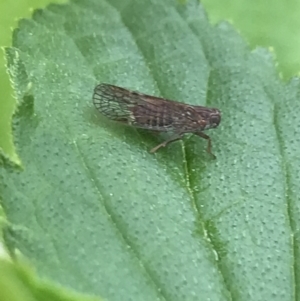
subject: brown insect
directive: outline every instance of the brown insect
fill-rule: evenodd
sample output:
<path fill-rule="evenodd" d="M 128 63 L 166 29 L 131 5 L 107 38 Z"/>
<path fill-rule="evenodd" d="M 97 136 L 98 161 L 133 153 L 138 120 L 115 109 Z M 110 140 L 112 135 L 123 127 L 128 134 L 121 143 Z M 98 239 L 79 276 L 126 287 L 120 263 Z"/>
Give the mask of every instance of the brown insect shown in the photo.
<path fill-rule="evenodd" d="M 140 128 L 146 129 L 159 132 L 174 132 L 171 137 L 150 150 L 151 154 L 155 152 L 160 148 L 172 142 L 181 139 L 185 133 L 192 133 L 208 140 L 207 152 L 214 156 L 211 151 L 211 138 L 202 131 L 217 127 L 221 120 L 221 112 L 217 109 L 190 105 L 179 102 L 153 96 L 143 94 L 138 92 L 132 91 L 116 86 L 102 83 L 94 88 L 93 100 L 95 107 L 104 115 L 110 119 Z"/>

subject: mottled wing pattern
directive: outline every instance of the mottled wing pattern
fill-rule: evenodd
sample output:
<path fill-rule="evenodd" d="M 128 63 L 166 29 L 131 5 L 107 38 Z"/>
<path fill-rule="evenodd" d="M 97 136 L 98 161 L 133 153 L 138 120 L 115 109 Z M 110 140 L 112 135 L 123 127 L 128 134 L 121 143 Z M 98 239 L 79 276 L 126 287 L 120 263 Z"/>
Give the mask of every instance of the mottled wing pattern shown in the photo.
<path fill-rule="evenodd" d="M 118 121 L 128 123 L 130 124 L 133 119 L 132 112 L 132 108 L 137 105 L 139 99 L 133 98 L 130 94 L 130 92 L 125 89 L 116 86 L 105 84 L 100 84 L 95 88 L 93 97 L 93 101 L 96 108 L 104 115 L 109 119 Z"/>
<path fill-rule="evenodd" d="M 188 116 L 185 116 L 183 108 L 187 106 L 181 103 L 143 94 L 112 85 L 104 84 L 100 84 L 95 89 L 93 99 L 95 106 L 101 113 L 110 119 L 113 120 L 126 123 L 140 128 L 144 128 L 159 131 L 165 131 L 182 129 L 182 125 L 186 124 Z"/>

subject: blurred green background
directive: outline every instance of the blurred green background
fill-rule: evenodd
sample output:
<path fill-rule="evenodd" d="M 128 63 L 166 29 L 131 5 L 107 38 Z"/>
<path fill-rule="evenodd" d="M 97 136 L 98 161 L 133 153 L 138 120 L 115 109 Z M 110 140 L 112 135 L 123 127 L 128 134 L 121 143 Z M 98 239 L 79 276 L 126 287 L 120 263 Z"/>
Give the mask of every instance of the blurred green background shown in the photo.
<path fill-rule="evenodd" d="M 211 21 L 215 23 L 225 19 L 230 21 L 240 33 L 248 42 L 253 49 L 257 46 L 272 47 L 274 50 L 274 56 L 278 64 L 278 71 L 285 80 L 299 73 L 300 65 L 300 1 L 296 0 L 273 0 L 271 6 L 269 1 L 255 0 L 202 0 Z M 19 19 L 30 17 L 33 9 L 45 7 L 48 3 L 62 3 L 67 1 L 59 0 L 17 0 L 13 1 L 5 0 L 0 0 L 0 46 L 10 46 L 12 42 L 12 29 L 16 27 Z M 1 53 L 0 61 L 0 148 L 14 160 L 17 160 L 13 145 L 13 140 L 11 134 L 11 116 L 14 108 L 15 102 L 9 80 L 5 70 L 5 59 Z"/>
<path fill-rule="evenodd" d="M 275 0 L 271 1 L 255 0 L 228 0 L 224 1 L 220 0 L 202 0 L 210 19 L 214 23 L 225 19 L 231 21 L 234 26 L 253 48 L 257 46 L 270 47 L 274 48 L 274 52 L 278 64 L 278 71 L 282 73 L 283 78 L 287 79 L 295 75 L 299 75 L 300 65 L 300 0 Z"/>

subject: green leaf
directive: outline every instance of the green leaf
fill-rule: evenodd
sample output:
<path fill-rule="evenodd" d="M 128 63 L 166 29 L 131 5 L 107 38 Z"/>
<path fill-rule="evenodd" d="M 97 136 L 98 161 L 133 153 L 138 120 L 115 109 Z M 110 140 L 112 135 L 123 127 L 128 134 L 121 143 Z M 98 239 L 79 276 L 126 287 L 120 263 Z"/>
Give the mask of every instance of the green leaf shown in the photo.
<path fill-rule="evenodd" d="M 1 48 L 0 53 L 0 92 L 1 90 L 0 99 L 0 148 L 16 162 L 19 160 L 16 154 L 13 146 L 11 128 L 11 118 L 15 105 L 15 101 L 13 97 L 13 93 L 6 70 L 5 66 L 4 53 Z M 14 0 L 14 5 L 9 1 L 0 1 L 0 47 L 11 45 L 12 35 L 12 31 L 11 29 L 16 27 L 18 20 L 22 17 L 29 17 L 32 13 L 32 9 L 38 7 L 40 8 L 51 2 L 61 2 L 64 0 Z"/>
<path fill-rule="evenodd" d="M 5 241 L 11 253 L 17 249 L 32 262 L 40 275 L 81 293 L 93 294 L 108 300 L 295 300 L 299 294 L 299 189 L 299 131 L 300 125 L 299 80 L 295 79 L 286 85 L 278 79 L 271 56 L 266 50 L 258 49 L 252 52 L 230 25 L 224 23 L 215 28 L 210 25 L 200 5 L 195 1 L 178 2 L 170 0 L 132 1 L 128 0 L 90 1 L 77 0 L 66 6 L 53 5 L 42 11 L 35 11 L 32 20 L 22 20 L 14 34 L 13 47 L 6 50 L 8 66 L 18 100 L 17 112 L 14 117 L 14 135 L 23 170 L 18 169 L 3 156 L 0 172 L 0 195 L 9 224 L 5 232 Z M 110 83 L 146 93 L 195 104 L 217 107 L 222 111 L 222 122 L 219 128 L 209 133 L 217 160 L 212 160 L 205 152 L 206 142 L 192 136 L 173 144 L 153 155 L 147 151 L 160 142 L 163 137 L 154 137 L 148 133 L 113 123 L 98 114 L 92 104 L 93 88 L 100 82 Z"/>
<path fill-rule="evenodd" d="M 41 301 L 39 300 L 48 301 L 85 301 L 96 301 L 96 299 L 94 298 L 82 296 L 79 297 L 73 293 L 65 291 L 59 287 L 55 287 L 51 284 L 44 281 L 37 280 L 35 275 L 28 265 L 21 263 L 16 263 L 14 264 L 3 259 L 0 259 L 0 289 L 1 293 L 0 298 L 1 301 Z"/>

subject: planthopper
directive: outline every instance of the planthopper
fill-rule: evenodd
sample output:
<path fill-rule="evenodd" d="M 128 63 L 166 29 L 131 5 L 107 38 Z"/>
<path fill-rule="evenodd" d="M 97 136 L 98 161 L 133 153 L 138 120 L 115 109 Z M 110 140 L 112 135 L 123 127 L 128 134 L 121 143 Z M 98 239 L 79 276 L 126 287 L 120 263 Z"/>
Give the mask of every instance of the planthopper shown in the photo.
<path fill-rule="evenodd" d="M 98 111 L 110 119 L 116 121 L 139 128 L 160 132 L 172 132 L 170 138 L 159 144 L 149 151 L 153 153 L 172 142 L 181 139 L 185 133 L 192 133 L 201 137 L 208 141 L 207 147 L 207 151 L 215 158 L 211 151 L 211 140 L 209 136 L 202 131 L 215 128 L 219 125 L 221 118 L 221 112 L 217 109 L 191 105 L 175 101 L 148 95 L 116 86 L 102 83 L 97 86 L 94 90 L 93 99 L 94 104 Z"/>

